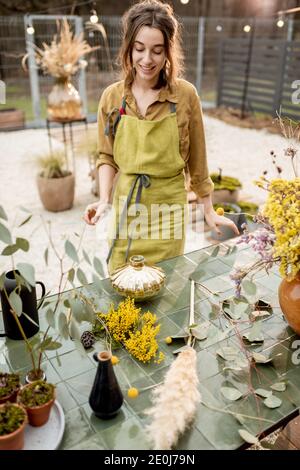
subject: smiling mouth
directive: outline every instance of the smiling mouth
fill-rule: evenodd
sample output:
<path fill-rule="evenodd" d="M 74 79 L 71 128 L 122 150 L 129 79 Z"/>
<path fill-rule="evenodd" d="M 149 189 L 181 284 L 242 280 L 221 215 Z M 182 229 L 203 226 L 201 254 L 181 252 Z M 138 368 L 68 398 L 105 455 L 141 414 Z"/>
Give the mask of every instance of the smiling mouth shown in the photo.
<path fill-rule="evenodd" d="M 155 66 L 151 67 L 146 67 L 148 68 L 141 66 L 140 65 L 141 70 L 146 73 L 152 72 L 155 68 Z"/>

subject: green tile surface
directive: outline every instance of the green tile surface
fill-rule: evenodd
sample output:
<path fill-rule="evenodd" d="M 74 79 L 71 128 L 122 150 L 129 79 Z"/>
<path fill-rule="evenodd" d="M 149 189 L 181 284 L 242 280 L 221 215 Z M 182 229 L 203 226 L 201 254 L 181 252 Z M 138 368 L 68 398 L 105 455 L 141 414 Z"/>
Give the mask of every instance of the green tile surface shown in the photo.
<path fill-rule="evenodd" d="M 212 307 L 210 291 L 218 294 L 219 301 L 230 298 L 234 292 L 229 275 L 233 267 L 242 266 L 254 260 L 256 255 L 248 248 L 238 246 L 235 253 L 228 255 L 228 250 L 234 244 L 220 244 L 218 255 L 214 246 L 159 263 L 167 274 L 166 286 L 157 297 L 140 304 L 143 311 L 149 310 L 156 314 L 161 327 L 158 337 L 159 347 L 165 354 L 165 360 L 159 364 L 144 364 L 134 359 L 122 348 L 115 351 L 121 362 L 113 368 L 124 395 L 124 404 L 116 417 L 110 420 L 99 420 L 89 406 L 89 396 L 95 377 L 97 365 L 92 356 L 95 351 L 103 350 L 104 344 L 98 341 L 86 354 L 80 354 L 71 339 L 63 340 L 61 348 L 57 350 L 58 360 L 55 351 L 47 351 L 44 356 L 42 366 L 49 380 L 57 385 L 57 399 L 64 409 L 66 424 L 61 449 L 87 450 L 116 449 L 150 449 L 151 445 L 147 439 L 146 425 L 151 420 L 144 411 L 151 406 L 152 386 L 162 382 L 176 356 L 172 353 L 185 344 L 183 340 L 174 341 L 169 346 L 165 342 L 165 337 L 175 335 L 188 326 L 190 295 L 190 276 L 206 287 L 206 291 L 197 284 L 195 291 L 195 323 L 209 322 L 207 338 L 196 342 L 197 368 L 201 398 L 193 424 L 179 439 L 176 449 L 236 449 L 244 444 L 237 430 L 243 429 L 258 435 L 279 424 L 285 418 L 300 407 L 300 340 L 286 323 L 278 304 L 277 290 L 280 278 L 276 269 L 272 270 L 270 276 L 260 273 L 256 279 L 259 297 L 269 301 L 273 308 L 271 314 L 261 319 L 261 328 L 264 335 L 264 343 L 249 344 L 241 336 L 253 326 L 246 314 L 237 321 L 231 321 L 222 311 Z M 23 342 L 0 339 L 0 371 L 18 370 L 23 380 L 30 367 L 30 362 Z M 104 289 L 100 292 L 90 285 L 89 291 L 100 311 L 106 312 L 113 301 L 116 305 L 123 298 L 115 294 L 107 278 L 101 282 Z M 272 393 L 282 400 L 282 405 L 275 409 L 267 408 L 262 399 L 253 392 L 259 387 L 270 391 L 273 384 L 282 381 L 286 382 L 286 391 Z M 227 348 L 242 348 L 241 356 L 249 359 L 248 365 L 241 370 L 233 370 L 230 363 L 216 353 Z M 242 392 L 242 397 L 236 401 L 231 401 L 224 397 L 220 387 L 232 387 Z M 255 364 L 250 358 L 255 351 L 273 359 L 270 364 Z M 127 398 L 128 385 L 138 388 L 140 392 L 136 399 Z M 43 309 L 41 311 L 41 328 L 46 326 Z M 55 295 L 49 299 L 55 301 Z"/>

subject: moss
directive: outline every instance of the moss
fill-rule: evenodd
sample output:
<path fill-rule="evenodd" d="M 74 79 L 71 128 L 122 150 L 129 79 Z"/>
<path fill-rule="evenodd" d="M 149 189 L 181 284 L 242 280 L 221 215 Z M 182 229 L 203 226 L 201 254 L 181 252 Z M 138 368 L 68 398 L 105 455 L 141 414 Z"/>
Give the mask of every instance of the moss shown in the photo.
<path fill-rule="evenodd" d="M 228 176 L 220 176 L 222 175 L 216 173 L 212 173 L 210 176 L 214 184 L 214 189 L 217 190 L 225 190 L 234 191 L 242 187 L 242 185 L 240 181 L 236 178 Z"/>
<path fill-rule="evenodd" d="M 21 408 L 15 404 L 10 403 L 6 403 L 0 406 L 0 437 L 11 433 L 17 430 L 24 422 L 27 418 L 26 411 Z"/>
<path fill-rule="evenodd" d="M 244 212 L 253 215 L 254 215 L 258 212 L 258 208 L 259 208 L 257 204 L 245 201 L 240 201 L 236 204 L 241 208 L 242 212 Z"/>
<path fill-rule="evenodd" d="M 19 400 L 25 407 L 29 408 L 43 405 L 52 399 L 54 396 L 55 385 L 47 383 L 43 381 L 37 381 L 30 384 L 22 389 L 19 394 Z"/>
<path fill-rule="evenodd" d="M 0 398 L 3 398 L 10 395 L 19 388 L 20 384 L 20 378 L 18 374 L 0 373 Z"/>

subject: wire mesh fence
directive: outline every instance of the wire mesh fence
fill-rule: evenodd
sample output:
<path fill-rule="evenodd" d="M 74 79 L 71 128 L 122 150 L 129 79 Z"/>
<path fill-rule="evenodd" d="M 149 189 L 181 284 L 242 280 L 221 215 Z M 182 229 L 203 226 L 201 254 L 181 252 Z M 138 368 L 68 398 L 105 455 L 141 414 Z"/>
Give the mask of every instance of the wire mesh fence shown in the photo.
<path fill-rule="evenodd" d="M 281 39 L 296 39 L 300 37 L 300 23 L 292 20 L 286 22 L 279 28 L 275 19 L 204 18 L 184 17 L 180 19 L 183 31 L 183 48 L 185 56 L 185 78 L 196 85 L 204 106 L 215 105 L 217 96 L 218 74 L 218 55 L 220 39 L 229 38 L 246 38 L 250 28 L 254 28 L 255 37 Z M 0 79 L 6 84 L 6 103 L 0 107 L 21 109 L 25 112 L 27 127 L 33 124 L 36 118 L 33 105 L 29 73 L 24 71 L 21 65 L 21 60 L 26 51 L 26 25 L 23 16 L 5 17 L 0 17 Z M 100 32 L 90 30 L 85 26 L 90 17 L 82 17 L 85 38 L 91 46 L 99 45 L 102 46 L 87 57 L 89 65 L 85 71 L 85 82 L 87 101 L 87 110 L 90 119 L 95 119 L 100 96 L 104 88 L 118 78 L 118 68 L 116 62 L 117 55 L 121 40 L 121 17 L 115 16 L 104 16 L 99 18 L 106 30 L 109 48 L 108 52 Z M 37 46 L 41 46 L 43 42 L 50 43 L 57 30 L 56 21 L 45 16 L 44 21 L 35 20 L 34 25 L 34 41 Z M 53 84 L 53 78 L 45 75 L 38 70 L 39 99 L 40 103 L 42 121 L 46 116 L 46 106 L 47 96 Z M 78 83 L 78 77 L 74 76 L 75 87 Z M 248 30 L 244 30 L 248 24 Z"/>

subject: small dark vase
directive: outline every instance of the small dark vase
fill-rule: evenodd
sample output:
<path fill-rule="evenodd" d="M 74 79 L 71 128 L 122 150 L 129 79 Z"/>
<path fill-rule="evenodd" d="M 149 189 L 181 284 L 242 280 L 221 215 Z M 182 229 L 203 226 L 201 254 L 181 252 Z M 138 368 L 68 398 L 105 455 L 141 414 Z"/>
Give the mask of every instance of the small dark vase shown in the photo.
<path fill-rule="evenodd" d="M 40 284 L 42 288 L 42 294 L 40 303 L 37 306 L 36 295 L 36 288 L 31 286 L 31 291 L 24 286 L 21 286 L 20 292 L 18 292 L 22 301 L 22 310 L 27 316 L 33 320 L 33 322 L 29 320 L 23 313 L 19 318 L 19 320 L 23 328 L 26 337 L 29 338 L 36 334 L 39 330 L 39 324 L 38 309 L 43 302 L 46 289 L 42 282 L 36 282 L 36 284 Z M 1 300 L 3 320 L 5 332 L 5 335 L 11 339 L 18 340 L 24 339 L 23 338 L 14 317 L 11 312 L 7 297 L 16 288 L 17 284 L 15 277 L 15 273 L 19 275 L 21 274 L 17 271 L 10 271 L 6 273 L 4 281 L 4 287 L 1 291 Z"/>
<path fill-rule="evenodd" d="M 107 351 L 102 352 L 93 354 L 93 357 L 98 363 L 98 367 L 94 382 L 89 399 L 90 406 L 98 418 L 105 419 L 113 418 L 119 411 L 123 403 L 123 396 L 115 375 L 111 361 L 111 353 Z"/>

